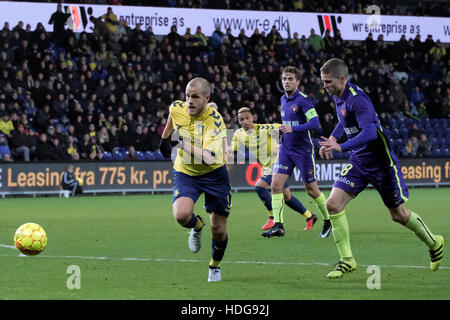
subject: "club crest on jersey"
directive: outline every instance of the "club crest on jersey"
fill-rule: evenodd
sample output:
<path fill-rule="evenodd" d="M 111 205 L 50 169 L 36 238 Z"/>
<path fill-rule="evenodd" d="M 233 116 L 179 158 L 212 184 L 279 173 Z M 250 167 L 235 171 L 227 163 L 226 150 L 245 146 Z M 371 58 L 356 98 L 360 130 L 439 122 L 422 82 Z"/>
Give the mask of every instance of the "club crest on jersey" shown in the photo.
<path fill-rule="evenodd" d="M 298 111 L 298 107 L 295 105 L 294 104 L 291 108 L 291 111 L 295 113 L 296 112 Z"/>
<path fill-rule="evenodd" d="M 340 109 L 342 116 L 346 117 L 344 116 L 346 116 L 346 111 L 345 107 L 343 107 Z"/>
<path fill-rule="evenodd" d="M 204 125 L 199 125 L 197 129 L 197 131 L 198 135 L 202 135 L 205 127 Z"/>

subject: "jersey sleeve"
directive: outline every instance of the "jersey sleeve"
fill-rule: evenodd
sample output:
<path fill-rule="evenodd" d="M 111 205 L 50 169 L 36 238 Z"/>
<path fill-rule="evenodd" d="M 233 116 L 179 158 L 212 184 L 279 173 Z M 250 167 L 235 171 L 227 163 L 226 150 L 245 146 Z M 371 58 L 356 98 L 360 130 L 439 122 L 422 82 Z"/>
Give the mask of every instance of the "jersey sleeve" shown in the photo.
<path fill-rule="evenodd" d="M 266 130 L 270 133 L 271 130 L 278 130 L 280 128 L 281 124 L 273 123 L 275 124 L 255 124 L 255 130 L 259 130 L 258 131 L 262 130 Z"/>
<path fill-rule="evenodd" d="M 318 115 L 314 106 L 310 98 L 305 98 L 302 102 L 301 104 L 303 113 L 304 113 L 306 118 L 306 122 L 309 122 L 312 118 L 317 117 L 318 117 Z"/>
<path fill-rule="evenodd" d="M 185 106 L 185 104 L 184 102 L 180 100 L 176 100 L 171 104 L 169 108 L 169 112 L 171 116 L 174 123 L 178 123 L 180 120 L 182 116 L 182 112 Z"/>
<path fill-rule="evenodd" d="M 370 100 L 367 96 L 361 94 L 354 97 L 351 105 L 357 122 L 361 129 L 372 123 L 376 123 L 377 117 L 374 106 Z"/>

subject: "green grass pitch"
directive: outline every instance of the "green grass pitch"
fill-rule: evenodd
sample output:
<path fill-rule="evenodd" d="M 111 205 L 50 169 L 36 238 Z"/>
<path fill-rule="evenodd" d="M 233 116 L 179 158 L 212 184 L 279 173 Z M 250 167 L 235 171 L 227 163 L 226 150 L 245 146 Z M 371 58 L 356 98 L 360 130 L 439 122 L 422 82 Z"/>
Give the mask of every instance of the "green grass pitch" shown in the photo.
<path fill-rule="evenodd" d="M 346 207 L 353 250 L 359 269 L 339 280 L 327 281 L 326 276 L 338 259 L 337 249 L 332 238 L 322 239 L 318 235 L 322 226 L 321 218 L 312 231 L 303 231 L 304 218 L 290 209 L 285 210 L 286 237 L 267 240 L 259 235 L 268 214 L 255 193 L 233 193 L 232 209 L 228 224 L 229 245 L 222 266 L 222 283 L 207 283 L 211 235 L 208 225 L 203 234 L 203 246 L 199 253 L 191 253 L 187 246 L 188 230 L 180 227 L 172 218 L 171 195 L 143 195 L 64 198 L 8 198 L 0 200 L 0 299 L 132 299 L 181 300 L 188 299 L 207 300 L 226 299 L 235 300 L 376 299 L 450 299 L 450 259 L 448 249 L 450 242 L 450 197 L 448 188 L 434 189 L 410 189 L 410 199 L 406 206 L 419 214 L 434 233 L 446 236 L 448 244 L 441 269 L 434 273 L 429 270 L 429 257 L 427 248 L 413 233 L 392 221 L 375 190 L 366 190 Z M 22 257 L 13 246 L 13 235 L 18 226 L 26 222 L 34 222 L 42 225 L 48 233 L 48 247 L 39 256 Z M 70 265 L 77 265 L 81 270 L 80 289 L 68 290 L 66 283 L 71 274 L 66 272 Z M 366 271 L 371 264 L 380 267 L 380 289 L 368 289 L 367 282 L 372 273 Z M 320 214 L 304 191 L 294 191 L 295 195 L 313 212 Z M 196 204 L 196 213 L 206 217 L 202 196 Z"/>

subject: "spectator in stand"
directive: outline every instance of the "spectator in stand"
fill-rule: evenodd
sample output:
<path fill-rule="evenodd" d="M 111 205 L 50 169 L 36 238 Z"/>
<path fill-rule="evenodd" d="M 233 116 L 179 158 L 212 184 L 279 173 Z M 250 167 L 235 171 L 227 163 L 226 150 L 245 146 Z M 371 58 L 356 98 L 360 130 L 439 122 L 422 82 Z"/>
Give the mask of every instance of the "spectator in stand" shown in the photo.
<path fill-rule="evenodd" d="M 432 55 L 432 56 L 435 61 L 440 61 L 445 55 L 446 57 L 446 48 L 444 47 L 442 47 L 440 40 L 437 40 L 434 46 L 430 49 L 429 54 Z"/>
<path fill-rule="evenodd" d="M 144 143 L 144 150 L 154 151 L 158 149 L 160 143 L 161 137 L 156 133 L 156 129 L 155 125 L 151 125 L 143 128 Z"/>
<path fill-rule="evenodd" d="M 30 132 L 25 132 L 23 124 L 19 124 L 18 129 L 13 132 L 11 140 L 12 152 L 14 154 L 15 158 L 18 157 L 22 158 L 24 161 L 29 162 L 32 154 L 35 154 L 36 148 L 33 143 L 33 141 L 30 135 Z"/>
<path fill-rule="evenodd" d="M 68 160 L 68 156 L 64 149 L 64 146 L 60 141 L 58 137 L 56 137 L 51 140 L 50 147 L 50 156 L 51 160 L 62 161 Z"/>
<path fill-rule="evenodd" d="M 221 30 L 221 29 L 220 25 L 216 25 L 215 31 L 212 34 L 210 39 L 210 43 L 213 49 L 214 50 L 218 49 L 223 42 L 225 37 L 225 35 Z"/>
<path fill-rule="evenodd" d="M 47 138 L 47 134 L 45 133 L 41 133 L 40 136 L 39 140 L 36 145 L 36 159 L 38 160 L 45 161 L 52 160 L 52 154 L 51 156 L 52 149 Z"/>
<path fill-rule="evenodd" d="M 128 154 L 126 160 L 133 161 L 139 160 L 136 154 L 136 150 L 134 146 L 130 146 L 127 148 Z"/>
<path fill-rule="evenodd" d="M 7 137 L 11 137 L 11 133 L 14 129 L 14 126 L 12 120 L 10 119 L 10 115 L 8 112 L 4 112 L 4 113 L 1 120 L 0 121 L 0 133 L 2 133 L 6 135 Z"/>
<path fill-rule="evenodd" d="M 92 145 L 90 139 L 90 137 L 88 133 L 86 133 L 83 135 L 83 139 L 78 145 L 80 157 L 81 160 L 89 160 L 91 152 L 92 152 Z"/>
<path fill-rule="evenodd" d="M 423 118 L 428 118 L 428 114 L 426 106 L 424 102 L 420 102 L 418 108 L 417 107 L 418 114 L 418 118 L 422 119 Z"/>
<path fill-rule="evenodd" d="M 65 13 L 62 11 L 62 7 L 61 3 L 58 3 L 57 8 L 57 10 L 52 14 L 48 23 L 53 25 L 53 38 L 55 41 L 57 45 L 61 45 L 65 39 L 65 32 L 66 34 L 65 26 L 67 22 L 67 19 L 72 16 L 71 15 L 70 13 Z"/>
<path fill-rule="evenodd" d="M 323 133 L 324 136 L 329 137 L 333 131 L 336 125 L 335 121 L 334 123 L 334 118 L 332 114 L 330 113 L 326 113 L 325 115 L 324 113 L 321 123 L 321 125 Z"/>
<path fill-rule="evenodd" d="M 426 157 L 428 157 L 432 155 L 432 146 L 426 134 L 427 133 L 422 133 L 420 136 L 419 142 L 418 143 L 417 156 L 421 158 Z"/>
<path fill-rule="evenodd" d="M 90 138 L 91 148 L 91 152 L 89 155 L 90 160 L 102 160 L 103 156 L 104 149 L 98 144 L 97 139 L 95 136 L 91 136 Z"/>
<path fill-rule="evenodd" d="M 133 133 L 129 128 L 128 124 L 126 123 L 125 122 L 122 126 L 122 128 L 119 134 L 119 145 L 124 147 L 128 147 L 134 144 L 134 137 Z"/>
<path fill-rule="evenodd" d="M 394 99 L 394 103 L 399 106 L 403 106 L 407 100 L 407 98 L 405 94 L 401 88 L 398 83 L 394 83 L 392 90 L 392 95 Z"/>
<path fill-rule="evenodd" d="M 424 93 L 420 90 L 419 86 L 415 86 L 412 92 L 411 91 L 410 102 L 414 104 L 418 104 L 421 102 L 427 102 L 426 97 L 425 99 Z"/>
<path fill-rule="evenodd" d="M 71 135 L 70 135 L 67 137 L 67 141 L 64 147 L 66 153 L 71 160 L 80 160 L 80 156 L 79 154 L 77 142 L 76 142 L 74 137 Z"/>
<path fill-rule="evenodd" d="M 410 129 L 408 133 L 408 137 L 416 137 L 418 140 L 422 134 L 426 132 L 421 129 L 420 129 L 417 123 L 413 122 Z"/>
<path fill-rule="evenodd" d="M 406 145 L 405 146 L 401 151 L 402 156 L 405 157 L 416 157 L 417 155 L 418 149 L 419 147 L 418 140 L 415 136 L 411 136 L 408 140 Z"/>
<path fill-rule="evenodd" d="M 7 161 L 12 161 L 12 156 L 10 148 L 9 148 L 7 139 L 5 135 L 6 134 L 0 133 L 0 162 Z"/>
<path fill-rule="evenodd" d="M 315 52 L 317 55 L 317 53 L 325 48 L 325 43 L 322 37 L 316 34 L 314 28 L 311 28 L 310 32 L 310 36 L 308 38 L 308 42 L 310 46 Z"/>
<path fill-rule="evenodd" d="M 101 18 L 104 20 L 105 24 L 109 31 L 111 35 L 116 33 L 116 26 L 118 25 L 118 21 L 117 17 L 113 12 L 112 8 L 108 6 L 107 11 L 103 16 L 102 14 Z"/>

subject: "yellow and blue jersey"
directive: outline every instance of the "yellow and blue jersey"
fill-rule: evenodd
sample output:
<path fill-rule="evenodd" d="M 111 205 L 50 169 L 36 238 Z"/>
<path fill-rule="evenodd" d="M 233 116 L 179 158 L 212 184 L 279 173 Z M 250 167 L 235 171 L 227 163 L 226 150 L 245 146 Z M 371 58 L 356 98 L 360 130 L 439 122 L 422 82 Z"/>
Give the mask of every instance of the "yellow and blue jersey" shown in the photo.
<path fill-rule="evenodd" d="M 248 149 L 250 153 L 254 155 L 265 171 L 270 168 L 276 161 L 278 155 L 273 152 L 278 147 L 278 143 L 271 135 L 271 130 L 278 130 L 281 124 L 254 124 L 254 129 L 246 131 L 242 128 L 238 129 L 233 136 L 232 147 L 233 151 L 238 151 L 239 147 L 243 145 Z"/>
<path fill-rule="evenodd" d="M 221 167 L 225 165 L 226 160 L 223 150 L 223 141 L 226 136 L 226 127 L 222 117 L 218 111 L 207 105 L 206 111 L 197 117 L 193 117 L 187 113 L 187 106 L 186 102 L 178 100 L 172 103 L 169 110 L 172 120 L 174 129 L 178 130 L 179 134 L 190 141 L 192 145 L 201 149 L 207 150 L 216 157 L 216 161 L 208 165 L 197 159 L 195 159 L 191 156 L 184 153 L 182 149 L 179 149 L 174 164 L 174 170 L 192 176 L 203 175 Z"/>

